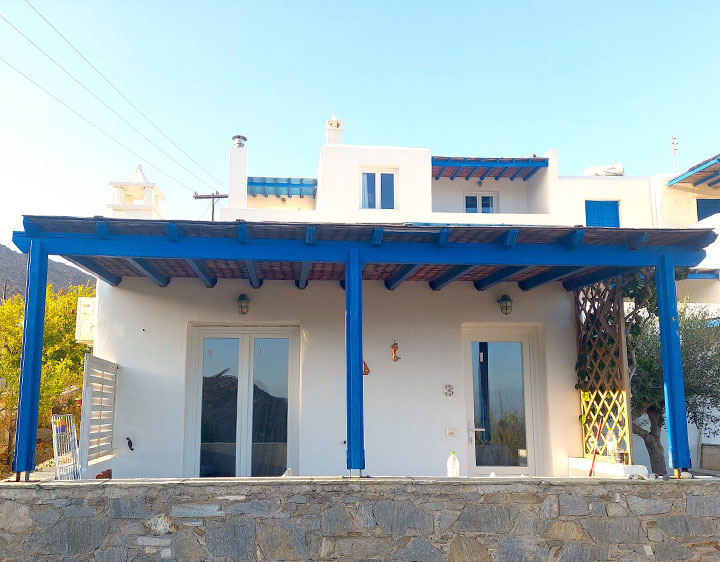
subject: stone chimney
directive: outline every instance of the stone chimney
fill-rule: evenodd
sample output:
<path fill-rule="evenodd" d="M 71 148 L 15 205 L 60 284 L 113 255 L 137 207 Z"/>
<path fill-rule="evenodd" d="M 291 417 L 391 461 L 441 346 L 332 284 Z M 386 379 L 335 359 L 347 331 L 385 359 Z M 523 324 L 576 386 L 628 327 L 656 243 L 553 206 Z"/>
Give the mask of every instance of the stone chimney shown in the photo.
<path fill-rule="evenodd" d="M 229 154 L 229 191 L 228 204 L 230 208 L 247 208 L 247 190 L 248 168 L 248 154 L 245 145 L 247 138 L 240 135 L 236 135 L 232 137 L 233 145 L 230 149 Z"/>
<path fill-rule="evenodd" d="M 156 184 L 149 182 L 143 171 L 142 165 L 138 164 L 135 170 L 129 177 L 127 181 L 121 182 L 109 182 L 109 186 L 113 188 L 113 202 L 107 206 L 112 212 L 112 216 L 118 218 L 149 219 L 164 219 L 160 210 L 160 204 L 165 198 L 161 190 Z"/>
<path fill-rule="evenodd" d="M 340 120 L 333 114 L 330 120 L 326 120 L 326 144 L 342 144 L 342 131 L 343 125 L 341 120 Z"/>

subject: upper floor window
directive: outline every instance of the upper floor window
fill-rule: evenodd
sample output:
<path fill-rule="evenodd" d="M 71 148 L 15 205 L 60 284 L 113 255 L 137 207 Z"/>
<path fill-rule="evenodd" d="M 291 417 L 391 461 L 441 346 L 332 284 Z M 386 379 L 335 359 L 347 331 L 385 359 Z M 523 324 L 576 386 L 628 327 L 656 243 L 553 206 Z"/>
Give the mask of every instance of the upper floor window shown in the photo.
<path fill-rule="evenodd" d="M 609 227 L 620 227 L 619 214 L 619 208 L 618 201 L 601 201 L 585 200 L 586 226 Z"/>
<path fill-rule="evenodd" d="M 697 210 L 698 220 L 702 220 L 717 213 L 720 213 L 720 199 L 697 199 Z"/>
<path fill-rule="evenodd" d="M 474 194 L 470 195 L 465 195 L 465 200 L 464 204 L 466 213 L 493 213 L 497 212 L 497 205 L 496 196 L 493 194 Z"/>
<path fill-rule="evenodd" d="M 395 174 L 391 172 L 362 172 L 362 208 L 367 209 L 395 209 L 394 193 L 395 181 Z"/>

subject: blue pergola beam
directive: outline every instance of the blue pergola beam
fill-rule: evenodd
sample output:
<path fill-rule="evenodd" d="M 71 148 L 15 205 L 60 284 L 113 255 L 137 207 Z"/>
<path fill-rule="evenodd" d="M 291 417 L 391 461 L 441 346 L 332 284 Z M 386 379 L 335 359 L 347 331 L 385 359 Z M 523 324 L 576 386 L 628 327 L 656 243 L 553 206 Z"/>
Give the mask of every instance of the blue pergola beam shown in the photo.
<path fill-rule="evenodd" d="M 358 250 L 354 249 L 349 251 L 345 264 L 345 279 L 346 299 L 345 322 L 346 380 L 346 404 L 347 466 L 348 470 L 361 470 L 365 468 L 364 426 L 363 409 L 363 346 L 362 323 L 362 272 L 363 268 Z"/>
<path fill-rule="evenodd" d="M 517 229 L 510 229 L 504 234 L 500 238 L 500 242 L 504 249 L 508 249 L 514 246 L 516 243 L 519 232 Z"/>
<path fill-rule="evenodd" d="M 15 232 L 12 239 L 21 252 L 29 252 L 31 240 L 41 240 L 49 255 L 122 257 L 176 259 L 255 260 L 279 261 L 342 262 L 350 249 L 358 248 L 363 263 L 390 263 L 411 264 L 424 263 L 460 265 L 464 264 L 557 266 L 566 265 L 588 266 L 645 267 L 654 266 L 661 255 L 673 255 L 676 267 L 695 267 L 705 258 L 705 252 L 693 248 L 716 238 L 713 232 L 704 233 L 690 246 L 670 246 L 646 245 L 633 252 L 625 244 L 605 245 L 594 244 L 582 245 L 569 252 L 562 243 L 517 244 L 508 250 L 496 243 L 442 243 L 448 234 L 439 233 L 435 242 L 386 242 L 374 248 L 368 241 L 329 241 L 308 245 L 302 240 L 247 239 L 244 245 L 232 238 L 183 237 L 177 242 L 171 242 L 166 237 L 132 235 L 112 236 L 107 240 L 98 239 L 95 235 L 43 233 L 34 238 L 22 232 Z"/>
<path fill-rule="evenodd" d="M 382 243 L 383 235 L 383 228 L 379 227 L 375 227 L 373 230 L 371 241 L 372 246 L 378 246 Z"/>
<path fill-rule="evenodd" d="M 246 260 L 245 263 L 248 273 L 249 281 L 252 288 L 257 289 L 261 287 L 263 283 L 263 279 L 260 279 L 258 276 L 254 261 L 250 260 Z"/>
<path fill-rule="evenodd" d="M 713 181 L 710 183 L 708 183 L 708 186 L 713 187 L 718 184 L 720 183 L 720 179 L 716 179 L 718 180 Z"/>
<path fill-rule="evenodd" d="M 306 229 L 306 235 L 305 240 L 306 244 L 311 245 L 315 243 L 315 227 L 313 226 L 307 226 Z"/>
<path fill-rule="evenodd" d="M 500 283 L 505 281 L 511 277 L 529 268 L 526 266 L 508 266 L 500 269 L 481 279 L 474 281 L 474 287 L 479 291 L 483 291 Z"/>
<path fill-rule="evenodd" d="M 439 247 L 443 247 L 447 245 L 449 239 L 450 229 L 446 228 L 442 228 L 436 235 L 436 245 Z"/>
<path fill-rule="evenodd" d="M 606 280 L 612 277 L 625 273 L 628 269 L 620 268 L 604 268 L 570 280 L 564 281 L 562 286 L 568 291 L 572 291 L 576 289 L 602 281 Z"/>
<path fill-rule="evenodd" d="M 160 287 L 166 287 L 170 282 L 170 277 L 169 277 L 161 272 L 145 258 L 128 257 L 127 259 L 131 264 L 134 267 Z"/>
<path fill-rule="evenodd" d="M 669 186 L 682 182 L 689 177 L 696 173 L 698 173 L 711 166 L 716 164 L 720 164 L 720 158 L 716 158 L 707 161 L 701 165 L 694 168 L 669 181 L 667 184 Z"/>
<path fill-rule="evenodd" d="M 393 290 L 419 270 L 424 264 L 410 264 L 402 266 L 391 276 L 385 280 L 385 285 L 388 290 Z"/>
<path fill-rule="evenodd" d="M 540 168 L 534 168 L 531 172 L 522 178 L 523 181 L 527 181 L 534 175 L 535 175 Z"/>
<path fill-rule="evenodd" d="M 668 434 L 668 451 L 672 467 L 678 470 L 689 469 L 691 465 L 687 426 L 687 421 L 679 325 L 673 260 L 671 256 L 662 256 L 656 268 L 657 303 L 660 333 L 660 341 L 664 386 L 667 434 Z"/>
<path fill-rule="evenodd" d="M 478 267 L 478 264 L 472 265 L 460 265 L 456 266 L 437 278 L 429 282 L 430 288 L 434 291 L 438 291 L 455 281 L 459 279 L 466 274 Z"/>
<path fill-rule="evenodd" d="M 708 183 L 713 180 L 719 177 L 720 177 L 720 171 L 715 171 L 717 172 L 712 173 L 706 177 L 693 183 L 693 187 L 697 187 L 703 183 Z"/>
<path fill-rule="evenodd" d="M 455 172 L 450 176 L 450 180 L 454 182 L 455 179 L 459 174 L 462 168 L 465 168 L 464 163 L 460 162 L 458 162 Z"/>
<path fill-rule="evenodd" d="M 471 168 L 469 173 L 465 176 L 465 180 L 468 181 L 470 180 L 472 176 L 476 169 L 477 168 Z"/>
<path fill-rule="evenodd" d="M 648 242 L 650 238 L 649 232 L 641 232 L 633 237 L 630 241 L 628 245 L 630 250 L 637 250 Z"/>
<path fill-rule="evenodd" d="M 118 286 L 122 280 L 122 277 L 111 272 L 97 263 L 94 259 L 84 256 L 65 256 L 65 259 L 80 268 L 85 270 L 98 278 L 112 286 Z"/>
<path fill-rule="evenodd" d="M 213 288 L 217 283 L 217 279 L 207 267 L 202 260 L 187 259 L 186 262 L 188 265 L 207 288 Z"/>
<path fill-rule="evenodd" d="M 447 167 L 448 166 L 441 166 L 441 167 L 434 179 L 437 181 L 438 180 L 442 177 L 442 173 L 444 172 Z"/>
<path fill-rule="evenodd" d="M 524 167 L 520 167 L 515 173 L 510 176 L 510 181 L 514 181 L 519 175 L 525 171 L 525 169 Z"/>
<path fill-rule="evenodd" d="M 295 280 L 295 284 L 297 288 L 302 290 L 306 288 L 308 284 L 308 278 L 310 263 L 308 262 L 302 262 L 300 272 L 297 279 Z"/>
<path fill-rule="evenodd" d="M 107 239 L 109 234 L 109 231 L 107 223 L 103 221 L 98 221 L 96 224 L 96 231 L 99 238 L 103 239 Z"/>
<path fill-rule="evenodd" d="M 170 241 L 177 242 L 180 237 L 178 229 L 177 224 L 173 222 L 167 222 L 167 229 L 168 237 Z"/>
<path fill-rule="evenodd" d="M 248 241 L 248 235 L 247 226 L 243 224 L 239 224 L 237 228 L 237 242 L 245 245 Z"/>
<path fill-rule="evenodd" d="M 523 291 L 527 291 L 555 281 L 584 269 L 584 267 L 566 266 L 553 268 L 533 277 L 519 282 L 518 285 Z"/>
<path fill-rule="evenodd" d="M 576 229 L 564 237 L 561 242 L 565 244 L 566 248 L 571 250 L 576 248 L 582 245 L 585 233 L 585 230 L 581 229 Z"/>
<path fill-rule="evenodd" d="M 27 270 L 25 310 L 23 324 L 22 355 L 19 383 L 19 392 L 14 451 L 12 466 L 12 470 L 18 473 L 25 472 L 27 481 L 30 472 L 35 470 L 36 448 L 43 340 L 48 260 L 48 256 L 41 241 L 33 241 L 30 248 Z"/>

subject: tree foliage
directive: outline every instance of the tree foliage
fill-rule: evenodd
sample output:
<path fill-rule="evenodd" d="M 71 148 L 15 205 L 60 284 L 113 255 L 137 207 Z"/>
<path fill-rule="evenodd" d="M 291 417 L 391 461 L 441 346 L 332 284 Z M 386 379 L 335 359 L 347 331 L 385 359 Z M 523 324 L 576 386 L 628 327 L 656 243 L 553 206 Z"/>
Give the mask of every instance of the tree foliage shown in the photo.
<path fill-rule="evenodd" d="M 63 392 L 75 388 L 80 389 L 82 384 L 85 345 L 75 342 L 75 322 L 78 297 L 94 296 L 95 288 L 87 286 L 74 286 L 55 292 L 52 286 L 48 285 L 46 295 L 46 307 L 39 408 L 39 426 L 46 425 L 51 417 L 53 407 Z M 0 450 L 0 468 L 9 463 L 13 445 L 19 386 L 24 308 L 24 298 L 20 295 L 15 295 L 0 303 L 0 433 L 0 443 L 5 445 L 6 451 Z"/>

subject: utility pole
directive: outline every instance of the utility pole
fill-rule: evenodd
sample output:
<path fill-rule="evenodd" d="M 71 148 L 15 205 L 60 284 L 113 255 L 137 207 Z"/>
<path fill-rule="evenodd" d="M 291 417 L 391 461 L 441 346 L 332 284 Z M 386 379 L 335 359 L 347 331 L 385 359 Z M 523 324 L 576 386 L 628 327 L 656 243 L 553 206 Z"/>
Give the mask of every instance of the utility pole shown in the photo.
<path fill-rule="evenodd" d="M 674 172 L 676 176 L 678 172 L 677 167 L 677 161 L 676 156 L 678 149 L 678 144 L 676 136 L 672 136 L 671 138 L 672 152 L 673 156 Z"/>
<path fill-rule="evenodd" d="M 229 194 L 220 194 L 218 190 L 214 193 L 208 194 L 198 194 L 196 191 L 192 197 L 197 200 L 202 199 L 211 199 L 211 220 L 214 221 L 215 213 L 215 206 L 216 202 L 220 199 L 227 199 Z"/>

